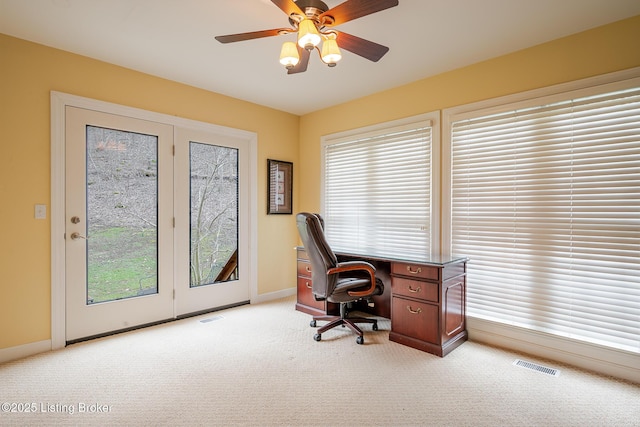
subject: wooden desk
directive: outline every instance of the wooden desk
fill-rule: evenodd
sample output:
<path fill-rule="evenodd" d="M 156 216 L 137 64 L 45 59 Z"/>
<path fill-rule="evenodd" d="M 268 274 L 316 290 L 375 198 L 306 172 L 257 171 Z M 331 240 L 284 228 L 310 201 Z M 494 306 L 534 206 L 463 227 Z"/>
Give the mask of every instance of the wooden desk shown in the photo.
<path fill-rule="evenodd" d="M 374 297 L 374 308 L 363 306 L 357 309 L 392 320 L 389 340 L 443 357 L 467 339 L 466 322 L 466 264 L 469 259 L 462 257 L 434 257 L 428 262 L 420 262 L 338 253 L 339 260 L 361 259 L 372 263 L 376 268 L 376 276 L 382 280 L 385 286 L 384 294 Z M 297 247 L 297 264 L 298 280 L 296 309 L 313 315 L 332 314 L 339 314 L 339 305 L 323 301 L 316 301 L 311 291 L 311 265 L 303 248 Z"/>

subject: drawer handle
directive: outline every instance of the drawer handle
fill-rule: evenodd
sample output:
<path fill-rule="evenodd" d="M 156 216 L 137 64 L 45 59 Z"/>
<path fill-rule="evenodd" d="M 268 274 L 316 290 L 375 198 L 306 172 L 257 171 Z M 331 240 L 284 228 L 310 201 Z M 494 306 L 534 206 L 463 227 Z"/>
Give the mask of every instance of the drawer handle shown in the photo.
<path fill-rule="evenodd" d="M 311 272 L 311 268 L 309 266 L 305 266 L 305 270 L 310 273 Z"/>
<path fill-rule="evenodd" d="M 309 281 L 305 281 L 305 284 L 307 288 L 312 289 L 312 287 Z"/>
<path fill-rule="evenodd" d="M 413 289 L 410 285 L 408 288 L 409 292 L 416 293 L 420 292 L 421 291 L 421 287 L 419 286 L 415 289 Z"/>
<path fill-rule="evenodd" d="M 417 274 L 421 273 L 421 269 L 419 266 L 416 270 L 412 270 L 411 266 L 407 266 L 407 271 L 412 274 Z"/>
<path fill-rule="evenodd" d="M 407 308 L 408 311 L 413 314 L 420 314 L 422 311 L 420 307 L 419 306 L 416 310 L 412 310 L 411 306 L 408 305 Z"/>

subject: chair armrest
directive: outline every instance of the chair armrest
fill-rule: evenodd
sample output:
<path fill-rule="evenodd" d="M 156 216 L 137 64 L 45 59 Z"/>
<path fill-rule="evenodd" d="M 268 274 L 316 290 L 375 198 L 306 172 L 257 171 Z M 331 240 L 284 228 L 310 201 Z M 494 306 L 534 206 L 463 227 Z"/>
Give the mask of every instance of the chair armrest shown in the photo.
<path fill-rule="evenodd" d="M 376 268 L 371 264 L 364 261 L 346 261 L 338 264 L 336 267 L 327 270 L 327 274 L 336 274 L 341 272 L 354 271 L 364 271 L 368 273 L 370 277 L 370 286 L 368 289 L 361 291 L 348 291 L 347 293 L 351 296 L 358 297 L 370 295 L 375 290 L 376 284 L 375 274 Z"/>

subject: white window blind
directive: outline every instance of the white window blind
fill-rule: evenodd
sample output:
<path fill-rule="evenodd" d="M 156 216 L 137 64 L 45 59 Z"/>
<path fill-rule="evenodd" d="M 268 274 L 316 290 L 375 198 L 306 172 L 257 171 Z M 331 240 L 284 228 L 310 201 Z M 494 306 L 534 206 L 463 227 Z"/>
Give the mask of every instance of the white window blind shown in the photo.
<path fill-rule="evenodd" d="M 599 94 L 558 102 L 485 115 L 466 114 L 465 120 L 452 120 L 452 207 L 451 230 L 452 252 L 470 257 L 468 269 L 468 315 L 634 352 L 640 354 L 640 86 L 622 91 Z"/>
<path fill-rule="evenodd" d="M 426 260 L 430 254 L 431 182 L 431 156 L 432 130 L 430 120 L 331 140 L 324 145 L 324 212 L 327 222 L 326 230 L 327 238 L 335 251 L 373 256 L 394 257 L 416 260 Z"/>

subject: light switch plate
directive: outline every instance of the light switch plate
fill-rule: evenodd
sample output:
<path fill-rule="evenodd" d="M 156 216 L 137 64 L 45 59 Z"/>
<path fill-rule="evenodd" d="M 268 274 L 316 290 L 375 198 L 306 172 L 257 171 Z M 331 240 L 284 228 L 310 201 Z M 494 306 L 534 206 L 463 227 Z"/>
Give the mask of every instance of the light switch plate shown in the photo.
<path fill-rule="evenodd" d="M 35 207 L 35 219 L 46 219 L 46 205 L 40 204 L 36 204 Z"/>

